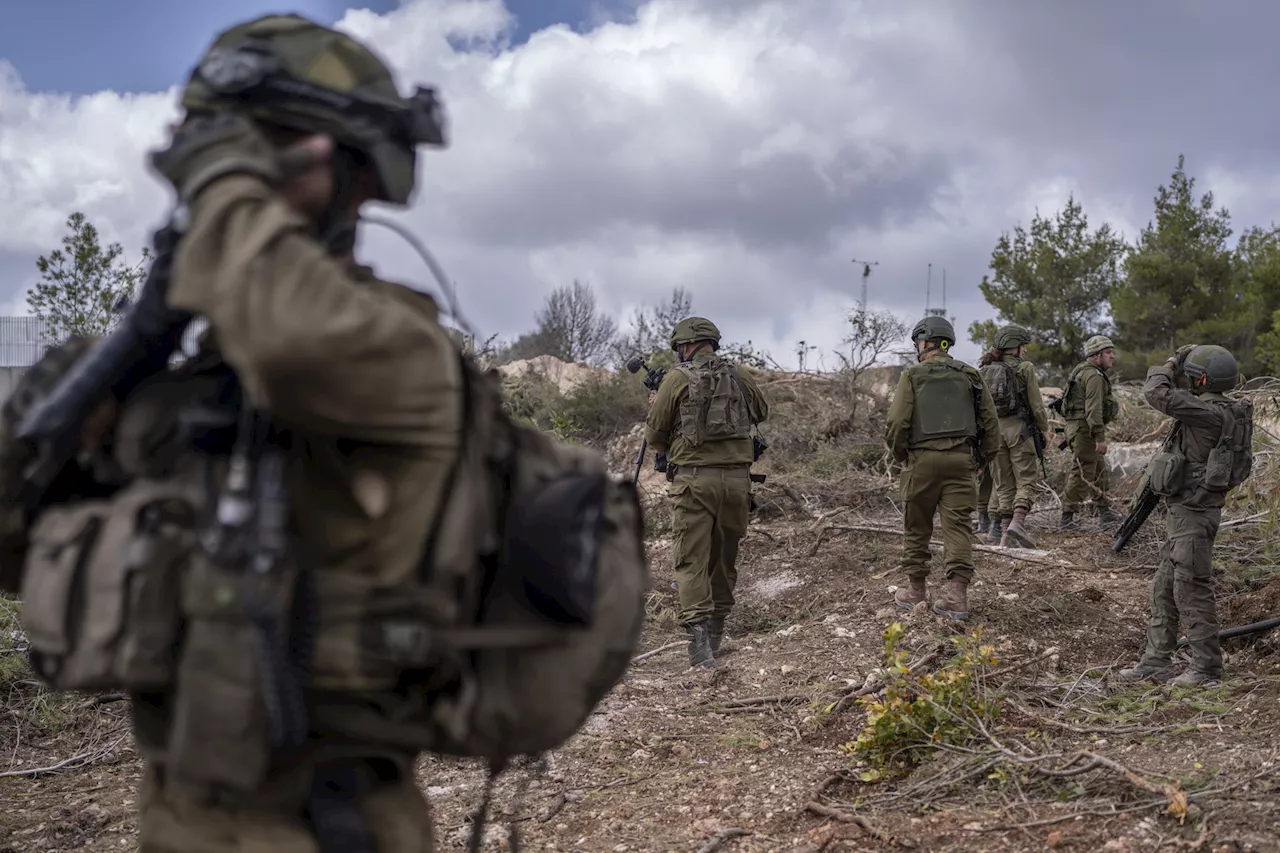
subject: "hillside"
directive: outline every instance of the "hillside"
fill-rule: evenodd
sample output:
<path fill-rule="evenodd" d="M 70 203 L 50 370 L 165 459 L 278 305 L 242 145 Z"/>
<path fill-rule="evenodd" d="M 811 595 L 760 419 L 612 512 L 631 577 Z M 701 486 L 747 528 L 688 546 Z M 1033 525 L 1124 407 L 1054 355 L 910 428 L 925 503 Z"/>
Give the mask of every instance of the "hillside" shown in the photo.
<path fill-rule="evenodd" d="M 518 768 L 500 779 L 485 850 L 501 850 L 509 826 L 517 827 L 525 849 L 555 851 L 806 851 L 1215 851 L 1280 851 L 1280 630 L 1225 641 L 1229 681 L 1208 692 L 1116 684 L 1111 676 L 1140 652 L 1161 519 L 1154 517 L 1120 556 L 1103 532 L 1056 533 L 1057 506 L 1038 507 L 1030 518 L 1041 545 L 1036 552 L 978 546 L 971 619 L 966 625 L 890 606 L 901 542 L 896 485 L 885 464 L 880 424 L 894 370 L 854 383 L 846 377 L 760 372 L 758 378 L 774 403 L 757 512 L 742 547 L 738 601 L 718 670 L 694 673 L 685 667 L 683 636 L 676 624 L 665 484 L 647 453 L 641 474 L 654 579 L 642 647 L 627 677 L 579 733 L 541 767 Z M 138 774 L 123 704 L 110 697 L 56 697 L 43 693 L 24 671 L 12 615 L 0 631 L 0 851 L 130 850 Z M 603 447 L 619 476 L 634 473 L 645 396 L 638 377 L 544 363 L 506 369 L 510 393 L 521 414 L 555 432 Z M 1271 437 L 1260 429 L 1255 479 L 1229 504 L 1214 563 L 1223 627 L 1280 615 L 1280 575 L 1275 568 L 1275 462 Z M 424 757 L 419 777 L 434 806 L 439 850 L 464 850 L 472 813 L 483 793 L 484 771 L 475 763 Z M 1127 499 L 1162 421 L 1126 386 L 1122 419 L 1115 427 L 1116 489 Z M 1050 484 L 1060 489 L 1067 459 L 1050 450 Z M 886 634 L 909 674 L 886 670 Z"/>

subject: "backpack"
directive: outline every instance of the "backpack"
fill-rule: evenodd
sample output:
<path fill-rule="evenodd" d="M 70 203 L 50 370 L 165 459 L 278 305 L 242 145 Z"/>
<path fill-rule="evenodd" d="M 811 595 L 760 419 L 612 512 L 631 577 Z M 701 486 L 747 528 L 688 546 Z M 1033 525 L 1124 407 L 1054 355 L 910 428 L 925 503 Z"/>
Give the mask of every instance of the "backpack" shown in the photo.
<path fill-rule="evenodd" d="M 987 387 L 995 404 L 997 415 L 1001 417 L 1017 415 L 1021 410 L 1018 378 L 1015 364 L 1002 360 L 984 366 L 979 370 Z"/>
<path fill-rule="evenodd" d="M 1248 399 L 1227 400 L 1223 408 L 1224 422 L 1218 443 L 1212 448 L 1206 461 L 1203 487 L 1210 491 L 1225 492 L 1237 487 L 1251 476 L 1253 461 L 1252 441 L 1253 437 L 1253 405 Z"/>
<path fill-rule="evenodd" d="M 441 754 L 482 758 L 500 769 L 515 755 L 535 755 L 557 747 L 573 735 L 611 688 L 620 681 L 638 644 L 644 620 L 649 574 L 639 497 L 632 480 L 612 477 L 600 452 L 555 440 L 537 429 L 515 421 L 503 408 L 498 371 L 483 373 L 464 354 L 462 371 L 468 385 L 463 451 L 451 475 L 452 495 L 428 536 L 424 557 L 436 570 L 427 574 L 428 594 L 456 603 L 457 621 L 438 630 L 440 641 L 473 661 L 460 672 L 462 687 L 440 697 L 410 724 L 418 726 L 420 747 Z"/>

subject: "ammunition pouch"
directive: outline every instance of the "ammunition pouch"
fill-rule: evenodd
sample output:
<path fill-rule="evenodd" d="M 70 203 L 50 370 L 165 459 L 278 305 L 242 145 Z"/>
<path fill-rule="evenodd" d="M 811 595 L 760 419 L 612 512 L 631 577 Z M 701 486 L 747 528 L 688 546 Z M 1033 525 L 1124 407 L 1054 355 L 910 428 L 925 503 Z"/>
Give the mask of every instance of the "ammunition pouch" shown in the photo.
<path fill-rule="evenodd" d="M 1182 492 L 1187 466 L 1184 454 L 1177 448 L 1157 452 L 1148 465 L 1148 483 L 1153 493 L 1163 497 L 1176 496 Z"/>
<path fill-rule="evenodd" d="M 43 683 L 55 690 L 159 691 L 173 686 L 180 630 L 179 599 L 183 568 L 197 545 L 197 510 L 201 498 L 183 481 L 137 480 L 110 499 L 87 500 L 45 508 L 33 526 L 21 592 L 23 603 L 22 624 L 29 638 L 32 669 Z"/>

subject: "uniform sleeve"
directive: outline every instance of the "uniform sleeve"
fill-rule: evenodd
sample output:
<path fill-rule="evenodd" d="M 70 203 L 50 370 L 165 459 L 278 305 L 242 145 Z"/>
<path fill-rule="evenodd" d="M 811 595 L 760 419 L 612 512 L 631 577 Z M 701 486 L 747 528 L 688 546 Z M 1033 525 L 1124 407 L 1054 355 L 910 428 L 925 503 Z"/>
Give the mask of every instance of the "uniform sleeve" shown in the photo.
<path fill-rule="evenodd" d="M 1049 432 L 1048 415 L 1035 371 L 1029 362 L 1022 362 L 1025 366 L 1024 374 L 1026 382 L 1027 401 L 1038 429 L 1046 436 Z"/>
<path fill-rule="evenodd" d="M 974 371 L 973 377 L 982 387 L 979 404 L 978 419 L 980 425 L 984 432 L 983 439 L 983 449 L 988 459 L 993 458 L 1000 448 L 1000 429 L 998 413 L 989 389 L 981 379 L 981 375 Z"/>
<path fill-rule="evenodd" d="M 1187 425 L 1222 428 L 1223 415 L 1219 409 L 1196 398 L 1191 392 L 1176 388 L 1174 371 L 1164 366 L 1157 366 L 1149 369 L 1143 389 L 1144 398 L 1154 409 Z"/>
<path fill-rule="evenodd" d="M 740 373 L 749 397 L 748 402 L 756 419 L 756 423 L 764 423 L 767 419 L 770 412 L 768 398 L 764 395 L 754 377 L 749 373 Z"/>
<path fill-rule="evenodd" d="M 670 435 L 677 423 L 678 415 L 679 395 L 687 386 L 687 379 L 683 373 L 677 370 L 672 370 L 667 373 L 659 387 L 645 423 L 645 440 L 658 451 L 666 451 L 670 443 Z"/>
<path fill-rule="evenodd" d="M 209 185 L 193 202 L 191 227 L 176 251 L 174 278 L 168 298 L 171 305 L 207 317 L 222 354 L 238 374 L 251 401 L 272 411 L 283 422 L 315 431 L 369 440 L 447 447 L 457 445 L 461 371 L 454 346 L 432 312 L 376 287 L 357 282 L 346 265 L 330 256 L 306 231 L 307 223 L 261 180 L 249 175 L 230 175 Z"/>
<path fill-rule="evenodd" d="M 1105 379 L 1098 371 L 1087 371 L 1084 381 L 1085 407 L 1085 420 L 1091 435 L 1098 442 L 1105 441 L 1105 428 L 1103 420 L 1104 413 Z"/>
<path fill-rule="evenodd" d="M 908 372 L 904 371 L 900 376 L 899 382 L 889 409 L 886 415 L 886 428 L 885 441 L 895 461 L 900 463 L 905 462 L 909 446 L 911 426 L 914 409 L 914 389 Z"/>

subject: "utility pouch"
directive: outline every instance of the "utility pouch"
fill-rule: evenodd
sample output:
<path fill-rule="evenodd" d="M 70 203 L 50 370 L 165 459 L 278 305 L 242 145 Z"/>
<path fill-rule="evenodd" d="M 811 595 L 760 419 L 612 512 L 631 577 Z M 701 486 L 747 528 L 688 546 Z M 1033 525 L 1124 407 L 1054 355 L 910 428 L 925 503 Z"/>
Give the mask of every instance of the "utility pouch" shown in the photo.
<path fill-rule="evenodd" d="M 1175 448 L 1157 453 L 1148 465 L 1148 482 L 1154 494 L 1166 497 L 1175 496 L 1181 492 L 1183 485 L 1186 459 L 1183 453 Z"/>
<path fill-rule="evenodd" d="M 179 592 L 182 575 L 196 545 L 196 507 L 180 483 L 138 480 L 109 499 L 84 501 L 47 508 L 33 527 L 21 594 L 23 602 L 22 623 L 31 644 L 30 657 L 34 672 L 41 681 L 55 690 L 110 690 L 147 692 L 169 689 L 175 674 L 175 651 L 180 630 Z"/>
<path fill-rule="evenodd" d="M 174 775 L 185 783 L 249 792 L 264 782 L 271 759 L 270 722 L 262 688 L 262 665 L 253 624 L 247 619 L 242 583 L 244 569 L 219 567 L 201 551 L 195 558 L 182 596 L 188 622 L 178 673 L 178 687 L 166 764 Z"/>

